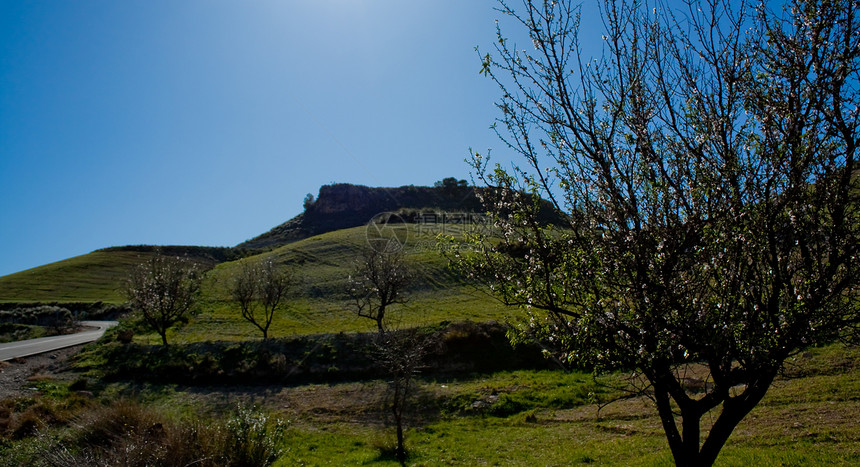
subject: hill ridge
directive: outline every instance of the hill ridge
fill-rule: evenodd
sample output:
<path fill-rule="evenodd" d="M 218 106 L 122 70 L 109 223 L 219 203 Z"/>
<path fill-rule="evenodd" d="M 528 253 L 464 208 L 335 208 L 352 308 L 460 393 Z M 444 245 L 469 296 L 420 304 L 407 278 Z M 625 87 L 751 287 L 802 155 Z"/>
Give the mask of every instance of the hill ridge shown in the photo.
<path fill-rule="evenodd" d="M 364 225 L 380 213 L 393 212 L 400 213 L 406 222 L 415 222 L 414 217 L 424 211 L 439 211 L 476 213 L 483 212 L 483 206 L 476 193 L 476 189 L 462 184 L 451 184 L 431 187 L 409 185 L 398 187 L 372 187 L 342 183 L 321 186 L 315 201 L 306 205 L 304 212 L 260 235 L 237 245 L 240 249 L 261 249 L 274 248 L 323 233 Z"/>

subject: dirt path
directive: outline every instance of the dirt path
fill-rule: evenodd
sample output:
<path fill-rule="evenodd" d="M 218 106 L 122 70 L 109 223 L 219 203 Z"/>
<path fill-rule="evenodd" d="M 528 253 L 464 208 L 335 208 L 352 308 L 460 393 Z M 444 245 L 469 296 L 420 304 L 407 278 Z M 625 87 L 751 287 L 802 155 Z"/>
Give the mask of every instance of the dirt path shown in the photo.
<path fill-rule="evenodd" d="M 5 362 L 0 362 L 0 400 L 28 395 L 32 392 L 30 385 L 30 378 L 35 375 L 49 375 L 57 377 L 62 374 L 68 372 L 68 358 L 78 352 L 84 346 L 76 346 L 33 356 L 15 359 Z"/>

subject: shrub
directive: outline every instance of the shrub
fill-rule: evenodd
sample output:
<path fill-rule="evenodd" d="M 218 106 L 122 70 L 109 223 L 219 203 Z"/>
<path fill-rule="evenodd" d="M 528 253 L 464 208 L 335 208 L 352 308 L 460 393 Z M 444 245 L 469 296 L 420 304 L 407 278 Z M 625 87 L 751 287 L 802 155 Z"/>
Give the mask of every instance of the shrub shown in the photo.
<path fill-rule="evenodd" d="M 228 450 L 230 454 L 230 466 L 267 466 L 274 462 L 282 453 L 279 446 L 282 442 L 286 426 L 281 420 L 273 420 L 256 408 L 247 408 L 239 406 L 237 413 L 225 423 L 229 435 Z"/>
<path fill-rule="evenodd" d="M 63 332 L 75 324 L 73 315 L 69 309 L 63 307 L 46 305 L 30 307 L 21 307 L 8 310 L 0 311 L 0 323 L 4 323 L 34 325 L 48 327 L 55 333 Z"/>
<path fill-rule="evenodd" d="M 120 465 L 129 467 L 158 465 L 166 467 L 194 465 L 202 467 L 243 466 L 268 466 L 280 456 L 285 424 L 268 416 L 253 408 L 240 408 L 229 420 L 175 419 L 133 401 L 124 400 L 108 405 L 96 407 L 79 416 L 62 438 L 51 440 L 43 432 L 39 437 L 43 442 L 30 459 L 22 459 L 23 465 L 78 466 L 111 466 Z"/>

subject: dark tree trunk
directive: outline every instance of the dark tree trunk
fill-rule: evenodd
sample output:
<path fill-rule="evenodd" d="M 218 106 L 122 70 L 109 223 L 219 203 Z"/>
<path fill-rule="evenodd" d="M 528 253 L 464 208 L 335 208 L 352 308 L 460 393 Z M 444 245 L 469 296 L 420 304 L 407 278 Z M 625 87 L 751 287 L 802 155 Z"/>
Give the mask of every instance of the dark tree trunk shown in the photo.
<path fill-rule="evenodd" d="M 403 377 L 400 375 L 396 375 L 394 385 L 394 396 L 392 406 L 392 412 L 394 417 L 396 428 L 397 447 L 395 453 L 398 461 L 401 465 L 405 465 L 406 456 L 406 452 L 404 440 L 403 423 L 403 418 L 402 418 L 405 401 L 405 393 L 406 389 L 403 384 L 398 378 Z"/>
<path fill-rule="evenodd" d="M 662 425 L 675 461 L 677 465 L 685 465 L 682 463 L 686 456 L 684 450 L 684 440 L 679 431 L 673 413 L 668 392 L 655 383 L 655 400 Z"/>
<path fill-rule="evenodd" d="M 688 399 L 679 402 L 681 417 L 681 432 L 679 429 L 671 403 L 672 398 L 668 389 L 664 384 L 654 383 L 656 405 L 676 466 L 710 466 L 714 464 L 722 448 L 735 428 L 741 421 L 760 401 L 766 393 L 776 374 L 776 370 L 762 370 L 759 378 L 754 381 L 738 396 L 726 398 L 722 403 L 722 410 L 700 448 L 701 428 L 701 418 L 708 410 L 704 411 L 697 405 L 703 401 L 695 401 Z"/>
<path fill-rule="evenodd" d="M 736 397 L 727 399 L 723 404 L 722 412 L 711 429 L 699 453 L 700 465 L 713 465 L 720 451 L 735 428 L 746 415 L 759 403 L 766 393 L 776 375 L 776 368 L 762 373 L 759 378 L 752 382 L 742 394 Z"/>
<path fill-rule="evenodd" d="M 396 456 L 398 461 L 401 465 L 405 465 L 406 457 L 406 452 L 404 444 L 404 440 L 402 424 L 399 420 L 397 423 L 397 443 Z"/>

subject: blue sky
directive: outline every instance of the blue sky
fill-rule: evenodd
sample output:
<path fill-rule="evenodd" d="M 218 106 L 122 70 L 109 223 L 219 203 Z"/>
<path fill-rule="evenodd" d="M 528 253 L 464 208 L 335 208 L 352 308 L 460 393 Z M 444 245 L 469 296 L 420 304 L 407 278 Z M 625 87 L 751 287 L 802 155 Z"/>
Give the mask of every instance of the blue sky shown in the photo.
<path fill-rule="evenodd" d="M 493 105 L 499 90 L 478 72 L 481 64 L 473 47 L 491 48 L 495 36 L 495 3 L 488 0 L 315 0 L 299 1 L 147 0 L 0 1 L 0 252 L 0 276 L 110 246 L 132 244 L 181 244 L 233 246 L 299 214 L 305 193 L 315 194 L 322 184 L 345 182 L 375 186 L 428 185 L 446 176 L 468 177 L 467 150 L 500 146 L 489 127 L 496 115 Z"/>
<path fill-rule="evenodd" d="M 481 63 L 475 47 L 492 52 L 497 18 L 506 24 L 494 0 L 0 0 L 0 276 L 86 253 L 99 248 L 133 244 L 234 246 L 299 214 L 305 194 L 317 194 L 320 185 L 339 182 L 376 186 L 429 185 L 445 177 L 469 178 L 469 147 L 484 152 L 491 147 L 496 160 L 505 160 L 503 145 L 489 128 L 498 114 L 494 105 L 500 90 L 479 72 Z M 599 22 L 593 10 L 582 22 L 599 44 Z M 503 29 L 509 37 L 522 31 Z"/>

